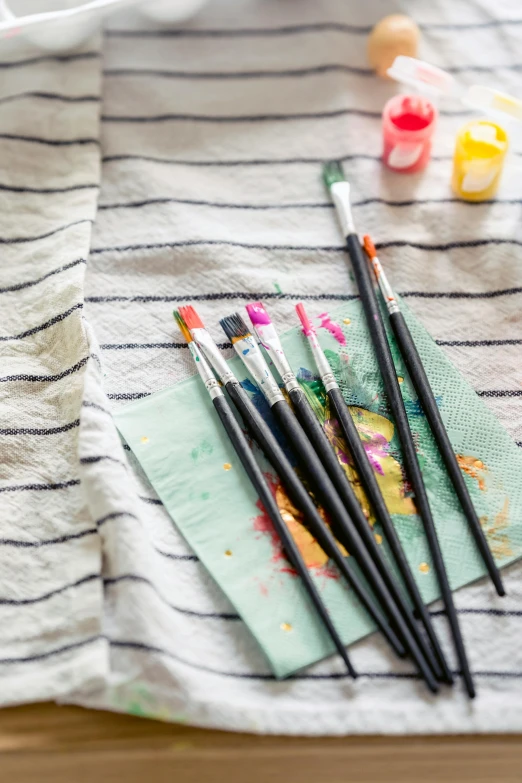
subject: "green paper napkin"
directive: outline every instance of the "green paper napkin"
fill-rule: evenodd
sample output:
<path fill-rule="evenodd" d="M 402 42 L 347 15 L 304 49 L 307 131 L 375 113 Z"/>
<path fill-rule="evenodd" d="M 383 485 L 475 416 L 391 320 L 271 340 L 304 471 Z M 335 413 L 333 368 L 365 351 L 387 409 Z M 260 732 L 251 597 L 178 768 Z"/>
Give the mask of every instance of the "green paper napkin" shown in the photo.
<path fill-rule="evenodd" d="M 237 610 L 261 646 L 275 675 L 282 678 L 334 652 L 300 582 L 283 558 L 277 540 L 214 411 L 206 390 L 197 376 L 127 406 L 115 413 L 116 425 L 138 459 L 172 519 Z M 453 445 L 496 560 L 501 566 L 513 562 L 522 552 L 522 455 L 504 430 L 405 305 L 403 311 L 423 361 Z M 422 526 L 402 475 L 400 448 L 387 408 L 384 391 L 359 301 L 352 301 L 330 313 L 331 320 L 341 325 L 347 344 L 343 345 L 325 328 L 318 328 L 319 338 L 339 382 L 367 450 L 423 597 L 427 604 L 440 596 Z M 485 570 L 451 486 L 395 344 L 390 340 L 411 427 L 418 444 L 418 454 L 453 590 L 485 575 Z M 279 501 L 306 557 L 309 568 L 344 642 L 349 645 L 375 629 L 353 594 L 299 524 L 262 455 L 258 454 Z M 314 406 L 322 414 L 323 391 L 306 341 L 298 327 L 282 335 L 283 346 Z M 264 404 L 238 357 L 229 362 L 236 375 L 250 391 L 261 411 Z M 378 525 L 373 530 L 388 556 Z"/>

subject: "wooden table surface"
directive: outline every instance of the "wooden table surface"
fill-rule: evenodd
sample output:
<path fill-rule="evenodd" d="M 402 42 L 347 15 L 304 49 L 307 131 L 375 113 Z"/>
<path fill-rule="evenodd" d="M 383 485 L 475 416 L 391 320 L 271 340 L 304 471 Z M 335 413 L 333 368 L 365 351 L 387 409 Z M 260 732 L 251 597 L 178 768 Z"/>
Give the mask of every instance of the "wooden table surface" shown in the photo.
<path fill-rule="evenodd" d="M 196 729 L 127 716 L 48 704 L 39 704 L 0 710 L 0 780 L 4 783 L 165 783 L 286 783 L 447 783 L 520 783 L 522 779 L 522 736 L 508 736 L 306 738 L 263 737 Z"/>

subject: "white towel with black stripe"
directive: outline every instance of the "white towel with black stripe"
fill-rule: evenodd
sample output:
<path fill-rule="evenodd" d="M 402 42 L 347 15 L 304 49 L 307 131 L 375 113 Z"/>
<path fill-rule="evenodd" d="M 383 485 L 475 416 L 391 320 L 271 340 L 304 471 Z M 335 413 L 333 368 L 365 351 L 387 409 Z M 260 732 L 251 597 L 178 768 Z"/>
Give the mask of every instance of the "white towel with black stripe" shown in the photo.
<path fill-rule="evenodd" d="M 407 663 L 396 661 L 376 637 L 353 646 L 352 657 L 361 679 L 350 682 L 336 660 L 323 662 L 284 684 L 274 681 L 253 639 L 180 536 L 129 452 L 123 450 L 110 411 L 193 373 L 187 351 L 173 347 L 172 307 L 193 300 L 221 342 L 217 319 L 250 299 L 272 296 L 271 311 L 282 327 L 294 324 L 293 305 L 299 298 L 331 305 L 353 294 L 337 224 L 320 178 L 322 159 L 341 158 L 353 187 L 357 224 L 384 245 L 381 256 L 397 289 L 517 442 L 522 443 L 522 399 L 518 364 L 522 340 L 520 244 L 520 142 L 517 138 L 497 202 L 483 206 L 456 202 L 449 189 L 453 140 L 460 121 L 454 103 L 442 108 L 432 165 L 424 176 L 398 177 L 380 165 L 380 110 L 394 88 L 370 74 L 365 55 L 367 30 L 391 8 L 389 2 L 348 3 L 338 0 L 213 0 L 194 21 L 173 33 L 136 28 L 130 19 L 114 19 L 105 37 L 100 62 L 95 44 L 72 58 L 32 57 L 0 69 L 0 97 L 19 96 L 1 109 L 0 124 L 3 258 L 0 264 L 1 350 L 0 603 L 0 701 L 4 704 L 50 698 L 227 729 L 295 734 L 522 731 L 521 566 L 506 571 L 507 598 L 498 599 L 486 581 L 457 592 L 456 603 L 480 696 L 470 705 L 460 684 L 431 700 Z M 518 93 L 522 14 L 516 2 L 409 2 L 399 4 L 422 25 L 422 57 L 454 72 L 464 84 L 480 83 Z M 443 614 L 434 607 L 438 631 L 454 667 L 455 661 Z"/>

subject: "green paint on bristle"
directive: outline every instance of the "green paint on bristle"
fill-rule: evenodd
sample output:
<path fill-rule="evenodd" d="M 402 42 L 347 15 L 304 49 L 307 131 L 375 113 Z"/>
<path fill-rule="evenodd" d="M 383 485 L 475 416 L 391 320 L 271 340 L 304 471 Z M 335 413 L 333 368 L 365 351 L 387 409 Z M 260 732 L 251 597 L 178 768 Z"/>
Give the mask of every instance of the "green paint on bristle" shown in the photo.
<path fill-rule="evenodd" d="M 332 185 L 337 182 L 345 181 L 345 179 L 342 168 L 339 162 L 332 161 L 327 163 L 323 167 L 323 177 L 327 188 L 331 188 Z"/>

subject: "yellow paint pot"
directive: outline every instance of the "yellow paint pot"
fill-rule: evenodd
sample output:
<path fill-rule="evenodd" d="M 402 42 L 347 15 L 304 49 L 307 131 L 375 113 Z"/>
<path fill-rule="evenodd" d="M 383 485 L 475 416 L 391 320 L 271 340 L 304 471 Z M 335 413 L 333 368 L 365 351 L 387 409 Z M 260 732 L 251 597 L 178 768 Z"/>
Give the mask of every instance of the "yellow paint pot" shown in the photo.
<path fill-rule="evenodd" d="M 508 137 L 506 131 L 499 125 L 486 119 L 472 121 L 463 126 L 457 133 L 455 150 L 453 162 L 452 187 L 457 196 L 468 201 L 482 201 L 492 198 L 496 193 L 500 180 L 508 147 Z"/>

